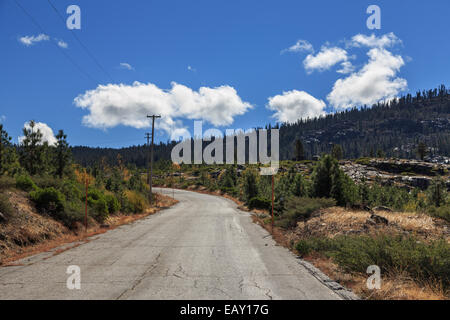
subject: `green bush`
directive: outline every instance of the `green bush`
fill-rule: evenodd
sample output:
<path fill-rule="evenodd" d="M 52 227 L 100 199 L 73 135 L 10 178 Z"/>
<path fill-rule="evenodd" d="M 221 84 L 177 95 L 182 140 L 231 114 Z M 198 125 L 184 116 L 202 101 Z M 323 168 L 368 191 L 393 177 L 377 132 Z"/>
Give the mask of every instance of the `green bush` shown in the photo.
<path fill-rule="evenodd" d="M 60 190 L 63 183 L 63 181 L 52 176 L 44 174 L 40 175 L 37 175 L 33 176 L 33 180 L 37 187 L 44 189 L 47 188 L 52 187 L 56 189 Z"/>
<path fill-rule="evenodd" d="M 83 202 L 79 201 L 75 201 L 71 202 L 66 202 L 65 209 L 64 213 L 61 213 L 56 216 L 57 219 L 64 223 L 67 227 L 71 228 L 74 227 L 74 223 L 79 222 L 83 223 L 82 222 L 84 221 L 85 213 L 85 207 Z"/>
<path fill-rule="evenodd" d="M 264 198 L 259 197 L 255 197 L 249 200 L 249 208 L 252 209 L 267 209 L 267 210 L 271 208 L 271 200 Z"/>
<path fill-rule="evenodd" d="M 83 193 L 80 187 L 82 187 L 75 182 L 76 181 L 66 180 L 68 181 L 64 181 L 61 187 L 61 191 L 65 196 L 68 202 L 69 201 L 74 201 L 84 199 L 83 197 Z"/>
<path fill-rule="evenodd" d="M 145 210 L 148 205 L 148 201 L 146 197 L 145 197 L 141 194 L 135 191 L 133 191 L 129 190 L 125 192 L 126 199 L 127 199 L 126 203 L 125 212 L 137 213 L 141 213 L 145 211 Z"/>
<path fill-rule="evenodd" d="M 109 212 L 108 207 L 108 205 L 104 195 L 100 190 L 93 188 L 92 188 L 88 190 L 88 204 L 93 210 L 91 214 L 96 220 L 101 222 L 105 220 L 107 217 Z"/>
<path fill-rule="evenodd" d="M 29 191 L 34 190 L 37 188 L 35 184 L 31 178 L 27 175 L 20 175 L 16 177 L 16 187 L 21 190 L 29 192 Z"/>
<path fill-rule="evenodd" d="M 34 202 L 38 211 L 51 214 L 53 215 L 63 213 L 65 206 L 65 199 L 64 195 L 53 187 L 42 189 L 38 189 L 30 193 L 31 198 Z"/>
<path fill-rule="evenodd" d="M 335 199 L 323 198 L 294 197 L 290 197 L 292 198 L 287 199 L 285 206 L 285 210 L 280 214 L 277 223 L 277 225 L 284 228 L 292 228 L 296 226 L 298 221 L 305 220 L 309 218 L 315 212 L 320 209 L 333 206 L 336 204 Z"/>
<path fill-rule="evenodd" d="M 428 214 L 434 217 L 440 218 L 445 220 L 448 222 L 450 222 L 450 205 L 444 205 L 446 206 L 436 207 L 430 207 L 428 211 Z"/>
<path fill-rule="evenodd" d="M 108 208 L 108 212 L 111 214 L 116 213 L 120 210 L 120 205 L 119 201 L 116 196 L 108 194 L 105 197 L 105 199 L 107 203 Z"/>
<path fill-rule="evenodd" d="M 325 238 L 313 238 L 301 241 L 296 244 L 296 248 L 301 255 L 305 255 L 314 251 L 323 253 L 325 255 L 332 258 L 343 269 L 350 272 L 354 272 L 365 273 L 368 266 L 373 265 L 379 266 L 383 273 L 401 271 L 406 272 L 414 278 L 421 280 L 437 280 L 441 282 L 445 289 L 450 287 L 450 245 L 444 240 L 433 241 L 428 244 L 420 241 L 413 237 L 389 236 L 378 236 L 374 238 L 366 236 L 339 236 L 333 239 Z"/>
<path fill-rule="evenodd" d="M 12 177 L 4 175 L 1 175 L 0 178 L 0 190 L 6 190 L 11 188 L 15 186 L 16 184 L 15 180 Z"/>
<path fill-rule="evenodd" d="M 258 196 L 257 175 L 255 171 L 250 169 L 248 169 L 243 172 L 243 183 L 244 195 L 246 203 L 248 204 L 250 200 L 251 199 Z"/>

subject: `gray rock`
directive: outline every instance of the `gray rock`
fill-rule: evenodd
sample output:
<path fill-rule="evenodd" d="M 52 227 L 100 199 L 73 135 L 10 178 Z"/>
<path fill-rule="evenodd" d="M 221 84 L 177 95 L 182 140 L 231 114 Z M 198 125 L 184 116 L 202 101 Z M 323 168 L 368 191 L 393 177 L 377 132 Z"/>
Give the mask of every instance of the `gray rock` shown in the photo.
<path fill-rule="evenodd" d="M 392 209 L 389 208 L 385 206 L 378 206 L 372 209 L 375 211 L 381 211 L 392 212 Z"/>
<path fill-rule="evenodd" d="M 389 223 L 388 219 L 385 218 L 377 215 L 375 214 L 371 214 L 370 219 L 374 221 L 378 224 L 383 224 L 388 225 Z"/>

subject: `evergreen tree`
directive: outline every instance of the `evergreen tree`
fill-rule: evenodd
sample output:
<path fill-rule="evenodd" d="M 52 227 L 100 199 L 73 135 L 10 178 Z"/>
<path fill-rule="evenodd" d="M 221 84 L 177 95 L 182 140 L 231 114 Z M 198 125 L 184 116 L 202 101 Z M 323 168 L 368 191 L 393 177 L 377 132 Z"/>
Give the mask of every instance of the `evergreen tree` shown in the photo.
<path fill-rule="evenodd" d="M 21 143 L 20 156 L 20 162 L 23 168 L 27 170 L 29 174 L 34 175 L 38 172 L 43 168 L 45 159 L 44 154 L 44 145 L 42 141 L 43 136 L 39 129 L 35 129 L 36 123 L 32 119 L 29 123 L 29 129 L 25 127 L 23 130 L 24 137 Z"/>
<path fill-rule="evenodd" d="M 296 140 L 295 145 L 295 160 L 298 161 L 304 160 L 304 150 L 302 142 L 300 140 Z"/>
<path fill-rule="evenodd" d="M 337 164 L 337 160 L 328 154 L 321 158 L 321 159 L 318 163 L 314 169 L 312 177 L 312 190 L 313 196 L 318 197 L 325 197 L 329 198 L 331 195 L 331 189 L 333 184 L 332 174 L 334 169 Z"/>
<path fill-rule="evenodd" d="M 331 154 L 334 158 L 338 160 L 342 159 L 343 155 L 343 151 L 341 146 L 339 144 L 335 144 L 332 149 Z"/>
<path fill-rule="evenodd" d="M 3 128 L 3 124 L 0 124 L 0 174 L 3 174 L 7 166 L 8 154 L 8 149 L 10 148 L 11 144 L 11 138 L 8 134 Z"/>
<path fill-rule="evenodd" d="M 439 207 L 445 203 L 445 199 L 446 187 L 445 183 L 440 179 L 437 179 L 433 181 L 428 190 L 428 200 L 430 204 Z"/>
<path fill-rule="evenodd" d="M 420 159 L 423 161 L 425 156 L 426 156 L 427 152 L 427 148 L 424 142 L 420 142 L 418 145 L 417 149 L 417 153 Z"/>
<path fill-rule="evenodd" d="M 63 130 L 59 130 L 58 134 L 56 136 L 57 141 L 56 148 L 56 156 L 54 160 L 54 165 L 56 169 L 55 171 L 56 175 L 60 178 L 62 178 L 65 170 L 66 168 L 69 164 L 71 155 L 70 152 L 69 145 L 66 139 L 67 139 L 67 135 L 65 134 Z"/>
<path fill-rule="evenodd" d="M 246 202 L 249 203 L 250 200 L 258 195 L 258 190 L 256 178 L 256 173 L 252 170 L 247 170 L 245 171 L 244 172 L 244 193 Z"/>

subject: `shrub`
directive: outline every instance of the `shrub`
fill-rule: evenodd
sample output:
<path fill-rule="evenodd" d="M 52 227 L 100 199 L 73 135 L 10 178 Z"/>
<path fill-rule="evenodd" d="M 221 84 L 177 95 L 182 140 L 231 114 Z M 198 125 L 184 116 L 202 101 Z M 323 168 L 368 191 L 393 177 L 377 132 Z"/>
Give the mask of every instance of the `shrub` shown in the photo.
<path fill-rule="evenodd" d="M 258 191 L 256 179 L 256 174 L 253 170 L 249 169 L 244 171 L 243 176 L 244 181 L 243 182 L 244 196 L 247 203 L 249 203 L 250 199 L 257 197 L 258 193 Z"/>
<path fill-rule="evenodd" d="M 16 177 L 16 187 L 21 190 L 29 192 L 29 191 L 34 190 L 37 188 L 35 184 L 31 178 L 27 175 L 20 175 Z"/>
<path fill-rule="evenodd" d="M 70 228 L 74 227 L 74 224 L 78 222 L 83 222 L 84 220 L 85 214 L 84 210 L 85 210 L 84 204 L 80 201 L 74 201 L 72 202 L 66 202 L 65 209 L 64 213 L 56 214 L 56 218 L 66 225 L 66 226 Z"/>
<path fill-rule="evenodd" d="M 285 206 L 285 210 L 281 213 L 277 222 L 277 225 L 284 228 L 292 228 L 296 226 L 298 221 L 305 220 L 309 218 L 315 212 L 320 209 L 328 207 L 334 206 L 336 203 L 334 199 L 324 198 L 290 197 L 286 202 Z"/>
<path fill-rule="evenodd" d="M 12 177 L 4 175 L 1 175 L 0 178 L 0 190 L 6 190 L 10 188 L 15 186 L 16 184 L 15 180 Z"/>
<path fill-rule="evenodd" d="M 313 238 L 301 241 L 297 243 L 296 248 L 302 256 L 313 251 L 320 252 L 333 259 L 336 263 L 346 271 L 354 272 L 365 273 L 368 266 L 373 265 L 379 266 L 383 272 L 391 272 L 402 271 L 406 272 L 413 277 L 420 280 L 439 280 L 445 289 L 450 287 L 450 245 L 444 240 L 433 241 L 428 244 L 424 243 L 413 237 L 389 236 L 378 236 L 374 238 L 366 236 L 339 236 L 333 239 L 325 238 Z"/>
<path fill-rule="evenodd" d="M 81 200 L 83 197 L 83 193 L 78 184 L 74 181 L 73 181 L 67 180 L 69 181 L 64 181 L 64 182 L 61 187 L 61 191 L 65 196 L 68 201 L 72 201 Z"/>
<path fill-rule="evenodd" d="M 93 210 L 94 211 L 90 214 L 98 221 L 104 221 L 107 217 L 109 212 L 108 210 L 108 206 L 107 202 L 103 193 L 97 189 L 93 188 L 88 191 L 88 204 Z"/>
<path fill-rule="evenodd" d="M 446 206 L 436 207 L 430 207 L 428 211 L 428 214 L 434 217 L 440 218 L 445 220 L 448 222 L 450 222 L 450 205 L 444 205 Z"/>
<path fill-rule="evenodd" d="M 106 202 L 108 207 L 108 211 L 110 214 L 117 213 L 120 209 L 120 204 L 116 196 L 109 194 L 108 193 L 105 197 Z"/>
<path fill-rule="evenodd" d="M 148 200 L 142 195 L 134 191 L 127 190 L 129 191 L 125 191 L 125 193 L 127 200 L 127 204 L 126 208 L 124 208 L 126 212 L 137 213 L 142 213 L 148 205 Z"/>
<path fill-rule="evenodd" d="M 271 200 L 264 198 L 259 197 L 255 197 L 249 200 L 249 208 L 252 209 L 267 209 L 267 210 L 271 208 Z"/>
<path fill-rule="evenodd" d="M 31 198 L 34 202 L 38 211 L 46 213 L 53 214 L 51 215 L 58 214 L 64 212 L 65 199 L 63 194 L 54 188 L 52 187 L 42 189 L 38 189 L 30 193 Z"/>
<path fill-rule="evenodd" d="M 223 194 L 224 193 L 234 196 L 237 196 L 238 194 L 239 193 L 237 188 L 233 187 L 221 187 L 220 190 Z"/>
<path fill-rule="evenodd" d="M 429 204 L 438 207 L 444 204 L 446 200 L 446 192 L 447 188 L 443 180 L 438 179 L 433 181 L 433 182 L 430 186 L 427 191 L 427 199 Z"/>
<path fill-rule="evenodd" d="M 62 180 L 58 179 L 56 179 L 52 176 L 46 175 L 35 175 L 37 176 L 33 176 L 33 180 L 36 185 L 36 186 L 43 189 L 51 187 L 60 190 L 62 185 Z"/>

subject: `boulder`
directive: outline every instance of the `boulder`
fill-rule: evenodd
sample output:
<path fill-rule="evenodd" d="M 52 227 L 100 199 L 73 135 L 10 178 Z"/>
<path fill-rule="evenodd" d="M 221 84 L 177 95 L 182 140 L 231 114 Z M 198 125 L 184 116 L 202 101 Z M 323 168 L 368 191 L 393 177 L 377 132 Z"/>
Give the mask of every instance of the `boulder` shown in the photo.
<path fill-rule="evenodd" d="M 389 223 L 388 219 L 385 218 L 381 216 L 375 214 L 371 214 L 370 219 L 374 221 L 375 223 L 379 224 L 383 224 L 388 225 Z"/>
<path fill-rule="evenodd" d="M 378 206 L 372 209 L 375 211 L 379 211 L 392 212 L 392 209 L 389 208 L 385 206 Z"/>

